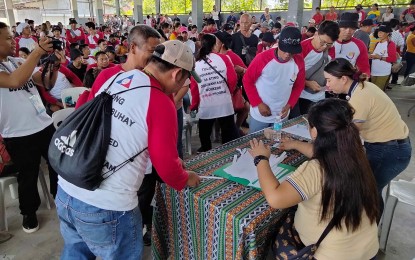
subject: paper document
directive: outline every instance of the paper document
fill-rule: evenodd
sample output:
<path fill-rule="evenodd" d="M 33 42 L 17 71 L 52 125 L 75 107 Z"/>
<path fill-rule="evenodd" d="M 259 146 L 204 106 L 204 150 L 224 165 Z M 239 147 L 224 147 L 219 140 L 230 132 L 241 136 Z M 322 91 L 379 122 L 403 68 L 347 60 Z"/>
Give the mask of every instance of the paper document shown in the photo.
<path fill-rule="evenodd" d="M 297 124 L 286 128 L 283 128 L 282 131 L 288 133 L 304 138 L 308 140 L 311 140 L 310 132 L 309 131 L 307 127 L 307 126 L 301 124 Z"/>
<path fill-rule="evenodd" d="M 238 159 L 229 165 L 227 165 L 214 172 L 214 175 L 223 177 L 233 181 L 237 182 L 246 186 L 250 186 L 255 188 L 260 189 L 260 186 L 256 167 L 253 162 L 253 158 L 248 151 L 244 151 Z M 269 160 L 271 167 L 272 171 L 277 178 L 280 182 L 286 179 L 286 178 L 295 168 L 290 166 L 281 164 L 282 161 L 287 157 L 285 152 L 280 155 L 281 156 L 271 155 Z"/>

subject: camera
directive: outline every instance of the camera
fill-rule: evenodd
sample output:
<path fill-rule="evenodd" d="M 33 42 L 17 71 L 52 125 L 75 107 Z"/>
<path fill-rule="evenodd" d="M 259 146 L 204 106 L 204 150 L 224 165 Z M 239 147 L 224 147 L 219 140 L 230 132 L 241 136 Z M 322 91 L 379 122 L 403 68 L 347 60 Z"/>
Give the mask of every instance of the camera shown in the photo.
<path fill-rule="evenodd" d="M 52 37 L 47 37 L 49 38 L 53 39 L 52 40 L 53 49 L 56 50 L 62 51 L 63 47 L 62 49 L 63 42 L 59 40 Z"/>

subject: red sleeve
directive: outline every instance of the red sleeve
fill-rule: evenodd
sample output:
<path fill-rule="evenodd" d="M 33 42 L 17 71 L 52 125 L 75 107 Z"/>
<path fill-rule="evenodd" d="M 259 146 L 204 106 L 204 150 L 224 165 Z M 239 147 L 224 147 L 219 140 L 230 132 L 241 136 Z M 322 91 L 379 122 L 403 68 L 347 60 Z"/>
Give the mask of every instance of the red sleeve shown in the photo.
<path fill-rule="evenodd" d="M 15 57 L 19 57 L 19 48 L 20 50 L 19 42 L 20 38 L 18 36 L 15 40 L 16 46 L 16 50 Z"/>
<path fill-rule="evenodd" d="M 188 178 L 188 173 L 182 168 L 181 161 L 178 155 L 177 146 L 178 127 L 177 126 L 177 113 L 173 102 L 165 94 L 160 91 L 155 89 L 151 89 L 149 105 L 146 119 L 148 127 L 148 149 L 151 161 L 161 179 L 169 186 L 177 190 L 182 190 L 186 185 Z M 160 113 L 160 109 L 164 112 Z"/>
<path fill-rule="evenodd" d="M 81 80 L 70 70 L 66 67 L 65 66 L 61 66 L 59 69 L 60 72 L 64 74 L 69 81 L 75 86 L 79 87 L 83 86 L 83 84 Z"/>
<path fill-rule="evenodd" d="M 36 85 L 37 88 L 40 95 L 41 95 L 42 99 L 46 101 L 46 103 L 55 105 L 58 101 L 57 99 L 56 99 L 44 88 Z"/>
<path fill-rule="evenodd" d="M 331 58 L 331 59 L 335 59 L 335 49 L 334 44 L 333 46 L 329 48 L 328 53 Z"/>
<path fill-rule="evenodd" d="M 257 47 L 257 54 L 262 53 L 263 47 L 263 45 L 262 44 L 258 44 Z"/>
<path fill-rule="evenodd" d="M 356 64 L 357 68 L 363 73 L 367 74 L 370 78 L 370 67 L 368 53 L 367 48 L 364 43 L 360 40 L 355 38 L 352 38 L 355 43 L 358 47 L 360 52 L 359 56 L 357 57 Z"/>
<path fill-rule="evenodd" d="M 216 54 L 220 56 L 225 63 L 227 71 L 227 76 L 226 74 L 228 86 L 230 91 L 230 93 L 234 93 L 238 81 L 238 77 L 235 70 L 233 65 L 229 58 L 225 55 L 221 54 Z"/>
<path fill-rule="evenodd" d="M 299 68 L 299 71 L 295 82 L 294 82 L 290 97 L 288 101 L 288 103 L 292 109 L 295 106 L 298 100 L 301 93 L 305 86 L 305 67 L 304 60 L 301 55 L 294 55 L 293 58 L 295 62 Z"/>
<path fill-rule="evenodd" d="M 190 110 L 194 110 L 198 109 L 198 108 L 200 101 L 200 95 L 198 87 L 198 83 L 192 78 L 191 77 L 190 91 L 191 89 L 192 102 L 190 106 Z"/>
<path fill-rule="evenodd" d="M 87 90 L 83 92 L 79 97 L 75 105 L 75 109 L 77 109 L 88 101 L 88 96 L 89 98 L 90 91 Z"/>
<path fill-rule="evenodd" d="M 233 52 L 233 51 L 230 50 L 225 54 L 229 56 L 233 64 L 236 65 L 240 66 L 244 68 L 248 68 L 247 67 L 243 61 L 238 55 Z"/>
<path fill-rule="evenodd" d="M 257 55 L 251 63 L 248 68 L 243 78 L 243 86 L 249 99 L 249 103 L 254 107 L 258 106 L 259 104 L 263 102 L 259 95 L 255 85 L 257 80 L 261 76 L 263 68 L 273 59 L 275 49 L 271 49 Z"/>
<path fill-rule="evenodd" d="M 93 63 L 95 64 L 89 64 L 87 67 L 86 71 L 91 70 L 89 69 L 93 68 L 97 67 L 97 63 Z"/>
<path fill-rule="evenodd" d="M 392 63 L 396 62 L 397 58 L 397 55 L 396 46 L 394 42 L 390 41 L 388 45 L 388 57 L 386 58 L 386 62 L 388 62 Z"/>

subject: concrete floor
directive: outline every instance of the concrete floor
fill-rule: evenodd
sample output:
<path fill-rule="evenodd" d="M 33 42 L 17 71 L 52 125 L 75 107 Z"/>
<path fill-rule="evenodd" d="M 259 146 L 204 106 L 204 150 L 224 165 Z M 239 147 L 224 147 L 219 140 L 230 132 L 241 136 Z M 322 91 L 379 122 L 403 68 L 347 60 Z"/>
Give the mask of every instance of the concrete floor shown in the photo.
<path fill-rule="evenodd" d="M 18 204 L 18 200 L 12 200 L 7 192 L 6 197 L 7 215 L 9 223 L 9 232 L 13 235 L 12 239 L 0 245 L 0 260 L 7 259 L 12 259 L 16 260 L 25 259 L 47 260 L 52 259 L 59 259 L 60 254 L 63 244 L 59 229 L 59 222 L 55 210 L 48 210 L 43 201 L 38 213 L 38 217 L 40 224 L 40 230 L 32 234 L 27 234 L 22 231 L 21 224 L 22 218 L 19 213 Z M 415 207 L 411 207 L 400 203 L 399 202 L 395 212 L 388 243 L 386 253 L 379 252 L 378 257 L 379 260 L 408 260 L 415 259 Z M 408 110 L 415 102 L 415 87 L 400 87 L 400 85 L 387 93 L 393 100 L 397 106 L 403 119 L 407 122 L 410 130 L 410 135 L 414 152 L 412 157 L 415 157 L 415 110 L 409 119 L 406 114 Z M 413 158 L 408 168 L 397 179 L 411 180 L 415 178 L 415 161 Z M 145 247 L 143 259 L 151 259 L 150 247 Z M 198 143 L 198 137 L 193 135 L 193 143 Z M 195 151 L 198 147 L 194 145 L 192 150 Z"/>

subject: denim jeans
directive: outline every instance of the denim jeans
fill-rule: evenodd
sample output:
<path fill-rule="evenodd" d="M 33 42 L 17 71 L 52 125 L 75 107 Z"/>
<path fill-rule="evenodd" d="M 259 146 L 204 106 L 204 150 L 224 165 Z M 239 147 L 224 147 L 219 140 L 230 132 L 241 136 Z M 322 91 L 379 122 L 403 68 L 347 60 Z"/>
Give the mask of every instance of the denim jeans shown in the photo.
<path fill-rule="evenodd" d="M 393 144 L 365 143 L 366 154 L 367 156 L 376 180 L 380 201 L 380 215 L 383 212 L 384 204 L 381 194 L 384 187 L 399 174 L 406 169 L 410 161 L 412 151 L 411 144 L 408 140 L 408 142 L 399 144 L 397 142 Z"/>
<path fill-rule="evenodd" d="M 61 259 L 75 259 L 79 260 L 88 259 L 94 259 L 98 256 L 105 260 L 112 259 L 128 259 L 141 260 L 143 251 L 142 228 L 141 214 L 138 207 L 130 211 L 114 211 L 101 209 L 85 203 L 69 195 L 60 186 L 55 200 L 60 223 L 60 228 L 64 241 L 64 247 L 61 255 Z"/>
<path fill-rule="evenodd" d="M 256 120 L 252 117 L 250 117 L 249 126 L 249 134 L 256 132 L 268 127 L 273 126 L 273 123 L 266 123 L 259 121 Z"/>

